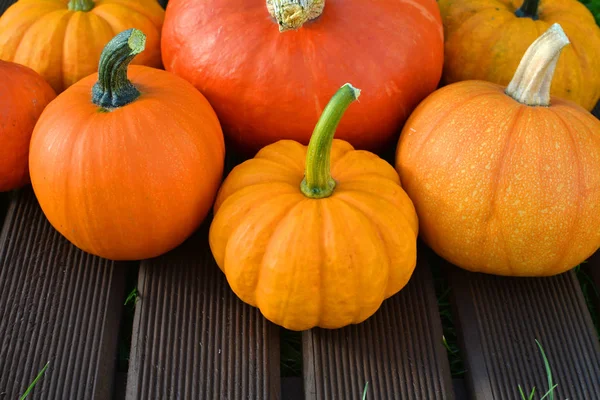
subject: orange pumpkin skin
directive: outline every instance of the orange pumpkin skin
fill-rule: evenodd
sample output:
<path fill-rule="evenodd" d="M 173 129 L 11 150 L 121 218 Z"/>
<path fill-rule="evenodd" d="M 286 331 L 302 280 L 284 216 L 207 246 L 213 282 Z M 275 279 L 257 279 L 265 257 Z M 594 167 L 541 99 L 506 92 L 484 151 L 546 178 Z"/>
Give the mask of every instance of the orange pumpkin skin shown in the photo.
<path fill-rule="evenodd" d="M 576 102 L 587 110 L 592 110 L 600 98 L 600 29 L 596 24 L 593 16 L 585 6 L 576 0 L 541 0 L 539 5 L 538 20 L 517 17 L 514 12 L 522 6 L 524 0 L 440 0 L 439 5 L 444 24 L 445 47 L 443 80 L 446 84 L 467 80 L 483 80 L 506 86 L 510 81 L 524 53 L 537 37 L 553 23 L 560 23 L 572 44 L 564 49 L 558 62 L 552 83 L 551 93 L 555 96 Z"/>
<path fill-rule="evenodd" d="M 224 161 L 224 141 L 218 120 L 208 101 L 187 82 L 167 72 L 143 66 L 130 66 L 128 77 L 142 94 L 137 100 L 111 112 L 103 112 L 90 101 L 91 90 L 99 75 L 94 74 L 80 81 L 61 94 L 42 114 L 33 134 L 30 152 L 30 164 L 32 185 L 43 211 L 53 226 L 76 246 L 90 253 L 114 260 L 135 260 L 153 257 L 164 253 L 180 244 L 198 227 L 209 211 L 221 181 Z"/>
<path fill-rule="evenodd" d="M 335 328 L 364 321 L 378 309 L 384 299 L 396 293 L 408 282 L 416 264 L 416 241 L 418 222 L 412 203 L 400 186 L 398 175 L 389 164 L 371 153 L 354 150 L 349 143 L 335 139 L 331 156 L 331 173 L 337 184 L 332 196 L 321 199 L 308 199 L 300 190 L 305 168 L 307 148 L 297 142 L 284 140 L 263 148 L 254 158 L 237 166 L 223 183 L 215 203 L 215 216 L 210 229 L 209 242 L 216 261 L 225 274 L 232 289 L 243 301 L 259 308 L 266 318 L 289 329 L 302 330 L 314 327 Z"/>
<path fill-rule="evenodd" d="M 18 64 L 0 60 L 0 112 L 0 192 L 8 191 L 22 187 L 29 182 L 29 171 L 28 164 L 29 144 L 35 124 L 43 110 L 56 96 L 54 92 L 44 79 L 31 69 Z"/>
<path fill-rule="evenodd" d="M 395 142 L 400 128 L 416 105 L 438 86 L 443 63 L 443 43 L 442 26 L 438 8 L 435 0 L 381 0 L 374 2 L 359 0 L 327 0 L 322 15 L 296 30 L 279 32 L 277 24 L 270 16 L 264 0 L 170 0 L 166 13 L 162 44 L 164 68 L 183 77 L 204 93 L 215 109 L 230 143 L 239 151 L 254 155 L 260 148 L 282 139 L 291 139 L 307 145 L 312 131 L 331 94 L 347 81 L 351 81 L 363 90 L 360 107 L 349 110 L 337 130 L 336 137 L 348 141 L 360 149 L 378 150 Z"/>
<path fill-rule="evenodd" d="M 396 164 L 403 186 L 415 204 L 420 223 L 420 232 L 423 239 L 436 253 L 456 265 L 471 271 L 517 276 L 545 276 L 561 273 L 577 265 L 591 255 L 600 245 L 600 121 L 574 103 L 553 97 L 549 107 L 530 107 L 517 102 L 504 93 L 504 88 L 492 83 L 468 81 L 449 85 L 435 92 L 419 105 L 402 131 L 397 152 Z"/>
<path fill-rule="evenodd" d="M 156 67 L 161 67 L 160 40 L 164 11 L 156 0 L 99 0 L 89 12 L 68 10 L 68 0 L 20 0 L 6 10 L 0 19 L 0 59 L 15 62 L 29 66 L 45 78 L 58 94 L 81 79 L 97 71 L 100 54 L 107 43 L 118 33 L 132 27 L 142 30 L 147 36 L 146 51 L 136 57 L 133 63 Z"/>

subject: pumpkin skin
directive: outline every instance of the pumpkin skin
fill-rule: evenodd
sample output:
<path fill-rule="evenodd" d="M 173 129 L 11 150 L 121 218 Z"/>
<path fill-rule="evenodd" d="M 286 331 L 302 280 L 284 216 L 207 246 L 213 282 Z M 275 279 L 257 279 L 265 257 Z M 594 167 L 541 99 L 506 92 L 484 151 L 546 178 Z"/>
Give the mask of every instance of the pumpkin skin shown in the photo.
<path fill-rule="evenodd" d="M 191 84 L 170 73 L 148 67 L 135 65 L 129 67 L 129 78 L 142 94 L 129 104 L 110 110 L 100 108 L 90 100 L 93 85 L 98 79 L 98 73 L 83 79 L 58 96 L 42 114 L 34 131 L 30 151 L 30 165 L 32 185 L 41 207 L 51 224 L 72 243 L 84 251 L 113 260 L 134 260 L 154 257 L 173 249 L 195 231 L 209 211 L 221 181 L 224 162 L 224 140 L 217 117 L 207 100 Z"/>
<path fill-rule="evenodd" d="M 552 95 L 573 101 L 588 110 L 592 110 L 600 98 L 600 34 L 600 30 L 589 10 L 577 0 L 540 0 L 537 20 L 517 17 L 514 12 L 522 6 L 524 0 L 440 0 L 439 5 L 444 24 L 445 46 L 445 54 L 443 80 L 446 84 L 467 80 L 483 80 L 507 86 L 511 78 L 526 50 L 533 41 L 553 23 L 560 23 L 571 42 L 571 46 L 565 48 L 556 68 L 551 90 Z"/>
<path fill-rule="evenodd" d="M 334 194 L 324 199 L 309 199 L 299 190 L 304 174 L 307 147 L 295 141 L 283 140 L 264 148 L 253 158 L 234 168 L 221 187 L 214 206 L 215 216 L 210 229 L 209 242 L 216 261 L 225 274 L 232 289 L 243 301 L 259 308 L 267 319 L 288 329 L 302 330 L 314 327 L 335 328 L 364 321 L 378 309 L 383 301 L 406 285 L 415 267 L 418 223 L 412 202 L 400 186 L 398 175 L 388 163 L 369 152 L 356 150 L 347 142 L 334 139 L 331 157 L 331 172 L 337 184 Z"/>
<path fill-rule="evenodd" d="M 163 32 L 162 53 L 165 69 L 183 77 L 204 93 L 217 112 L 228 140 L 238 151 L 252 155 L 261 148 L 282 139 L 291 139 L 307 145 L 312 131 L 331 94 L 347 81 L 352 81 L 363 90 L 360 107 L 349 110 L 337 130 L 336 137 L 348 141 L 360 149 L 377 150 L 395 142 L 399 129 L 415 106 L 439 84 L 443 62 L 443 33 L 438 7 L 434 0 L 382 0 L 375 2 L 356 0 L 327 0 L 322 15 L 298 29 L 280 32 L 275 21 L 270 17 L 264 0 L 214 0 L 209 2 L 192 0 L 171 0 L 167 8 Z"/>
<path fill-rule="evenodd" d="M 147 50 L 136 58 L 132 63 L 161 68 L 160 40 L 164 11 L 156 0 L 98 0 L 89 12 L 68 10 L 68 0 L 20 0 L 6 10 L 0 19 L 0 59 L 19 63 L 30 67 L 44 77 L 58 94 L 81 79 L 97 71 L 100 54 L 107 43 L 118 33 L 132 27 L 142 30 L 147 36 Z M 94 2 L 91 0 L 79 0 L 83 2 Z"/>
<path fill-rule="evenodd" d="M 514 276 L 546 276 L 561 273 L 577 265 L 596 251 L 600 245 L 600 122 L 583 108 L 570 101 L 552 97 L 549 106 L 532 107 L 518 102 L 504 92 L 506 88 L 496 84 L 480 81 L 466 81 L 449 85 L 433 93 L 418 106 L 402 131 L 396 157 L 396 164 L 403 186 L 413 201 L 419 217 L 421 238 L 438 254 L 455 265 L 471 271 Z"/>
<path fill-rule="evenodd" d="M 8 191 L 19 188 L 29 183 L 29 171 L 28 164 L 29 144 L 35 124 L 43 110 L 56 96 L 53 90 L 41 76 L 29 68 L 18 64 L 0 60 L 0 116 L 0 192 Z"/>

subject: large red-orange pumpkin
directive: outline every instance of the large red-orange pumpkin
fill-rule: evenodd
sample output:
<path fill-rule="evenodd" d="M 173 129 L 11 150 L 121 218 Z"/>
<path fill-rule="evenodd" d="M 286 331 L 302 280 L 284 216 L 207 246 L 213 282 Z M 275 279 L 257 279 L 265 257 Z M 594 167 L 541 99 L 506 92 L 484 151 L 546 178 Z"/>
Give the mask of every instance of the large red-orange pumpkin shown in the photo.
<path fill-rule="evenodd" d="M 30 139 L 36 122 L 47 104 L 55 98 L 56 94 L 44 79 L 34 71 L 27 67 L 14 63 L 0 60 L 0 192 L 8 191 L 21 187 L 29 182 L 28 158 Z"/>
<path fill-rule="evenodd" d="M 572 268 L 595 252 L 600 247 L 600 122 L 586 110 L 573 102 L 550 96 L 551 79 L 561 51 L 568 41 L 560 26 L 555 24 L 528 48 L 508 88 L 482 81 L 464 81 L 447 86 L 435 92 L 419 105 L 403 129 L 398 147 L 396 164 L 403 186 L 415 204 L 420 223 L 420 233 L 427 244 L 442 257 L 465 269 L 501 275 L 526 276 L 554 275 Z"/>
<path fill-rule="evenodd" d="M 144 66 L 129 66 L 129 80 L 127 71 L 130 60 L 143 49 L 145 37 L 139 30 L 127 30 L 118 35 L 108 44 L 101 57 L 98 73 L 85 78 L 62 93 L 45 110 L 39 120 L 32 137 L 30 152 L 30 165 L 32 185 L 41 207 L 51 224 L 70 241 L 83 250 L 109 259 L 120 260 L 142 259 L 160 255 L 181 243 L 197 228 L 209 211 L 221 181 L 224 161 L 224 140 L 217 117 L 207 100 L 188 82 L 170 73 Z"/>
<path fill-rule="evenodd" d="M 157 67 L 161 67 L 160 46 L 160 33 L 165 12 L 156 0 L 19 0 L 8 9 L 0 18 L 0 59 L 19 63 L 30 67 L 43 76 L 58 93 L 83 78 L 97 71 L 100 54 L 105 46 L 116 34 L 130 28 L 141 29 L 147 36 L 147 50 L 138 56 L 132 63 Z"/>
<path fill-rule="evenodd" d="M 281 139 L 292 139 L 307 145 L 312 130 L 332 93 L 349 80 L 362 89 L 361 107 L 349 111 L 340 125 L 336 135 L 362 149 L 379 149 L 396 137 L 399 129 L 418 102 L 435 89 L 440 78 L 443 64 L 443 36 L 440 14 L 435 0 L 273 0 L 170 0 L 166 11 L 162 43 L 162 55 L 165 68 L 183 77 L 195 85 L 208 99 L 216 110 L 226 135 L 240 150 L 253 151 Z"/>

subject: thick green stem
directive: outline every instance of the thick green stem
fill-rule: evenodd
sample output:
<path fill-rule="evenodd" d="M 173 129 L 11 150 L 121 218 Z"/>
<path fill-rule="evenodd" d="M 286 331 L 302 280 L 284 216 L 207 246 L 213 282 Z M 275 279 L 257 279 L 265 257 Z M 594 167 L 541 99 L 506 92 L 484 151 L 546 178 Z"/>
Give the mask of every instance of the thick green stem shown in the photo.
<path fill-rule="evenodd" d="M 307 152 L 305 176 L 301 184 L 301 191 L 306 197 L 313 198 L 324 198 L 329 196 L 333 193 L 335 186 L 335 182 L 331 176 L 330 165 L 330 158 L 333 140 L 335 132 L 344 113 L 351 103 L 357 99 L 360 94 L 360 90 L 355 88 L 350 84 L 346 82 L 335 94 L 328 103 L 315 127 L 309 143 Z"/>
<path fill-rule="evenodd" d="M 145 47 L 146 36 L 140 30 L 134 29 L 130 29 L 120 33 L 111 40 L 105 47 L 101 55 L 99 65 L 99 75 L 98 80 L 94 86 L 92 92 L 92 99 L 93 103 L 105 109 L 110 109 L 123 106 L 130 103 L 139 97 L 140 93 L 134 85 L 128 80 L 127 71 L 129 64 L 135 56 L 143 51 Z"/>
<path fill-rule="evenodd" d="M 524 18 L 531 18 L 534 20 L 538 20 L 538 12 L 539 0 L 524 0 L 522 5 L 515 13 L 516 16 Z"/>
<path fill-rule="evenodd" d="M 278 23 L 280 32 L 288 30 L 294 30 L 299 28 L 306 22 L 320 16 L 323 11 L 325 3 L 325 0 L 266 0 L 267 9 L 271 15 Z"/>
<path fill-rule="evenodd" d="M 556 66 L 562 50 L 566 45 L 570 43 L 562 28 L 559 24 L 554 23 L 549 29 L 532 43 L 523 56 L 513 78 L 506 89 L 506 93 L 513 98 L 521 103 L 532 106 L 550 106 L 550 92 L 552 80 Z"/>
<path fill-rule="evenodd" d="M 68 4 L 68 9 L 72 11 L 82 11 L 86 12 L 89 11 L 94 8 L 95 5 L 93 0 L 70 0 Z"/>

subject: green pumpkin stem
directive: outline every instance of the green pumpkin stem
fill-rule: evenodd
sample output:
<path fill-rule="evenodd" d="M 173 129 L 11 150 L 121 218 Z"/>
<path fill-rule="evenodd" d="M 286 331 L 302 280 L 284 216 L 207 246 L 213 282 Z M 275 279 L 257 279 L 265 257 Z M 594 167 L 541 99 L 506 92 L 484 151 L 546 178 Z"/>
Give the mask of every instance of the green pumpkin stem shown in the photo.
<path fill-rule="evenodd" d="M 110 109 L 123 106 L 132 102 L 139 97 L 140 93 L 134 85 L 128 80 L 127 73 L 129 64 L 135 56 L 143 51 L 145 47 L 146 36 L 140 30 L 134 29 L 130 29 L 117 34 L 105 47 L 100 58 L 98 73 L 98 80 L 95 84 L 92 90 L 92 100 L 94 104 L 105 109 Z"/>
<path fill-rule="evenodd" d="M 534 20 L 538 20 L 538 14 L 539 0 L 524 0 L 522 5 L 515 13 L 516 17 L 526 18 L 531 18 Z"/>
<path fill-rule="evenodd" d="M 344 113 L 349 106 L 353 101 L 357 100 L 360 94 L 360 90 L 355 88 L 350 84 L 346 82 L 335 94 L 328 103 L 316 125 L 311 137 L 308 147 L 307 154 L 305 176 L 301 184 L 301 191 L 306 197 L 318 199 L 330 196 L 333 192 L 336 184 L 331 175 L 330 167 L 330 158 L 334 135 Z"/>
<path fill-rule="evenodd" d="M 86 12 L 91 10 L 95 7 L 94 1 L 90 0 L 70 0 L 68 4 L 68 9 L 72 11 L 81 11 Z"/>
<path fill-rule="evenodd" d="M 288 30 L 294 30 L 299 28 L 306 22 L 320 16 L 323 11 L 325 3 L 325 0 L 266 0 L 267 9 L 273 18 L 277 21 L 280 32 Z"/>
<path fill-rule="evenodd" d="M 550 106 L 550 93 L 551 85 L 555 69 L 562 50 L 566 45 L 570 43 L 560 24 L 554 23 L 548 30 L 534 41 L 527 50 L 522 58 L 518 67 L 513 77 L 506 90 L 506 94 L 523 104 L 531 106 Z"/>

